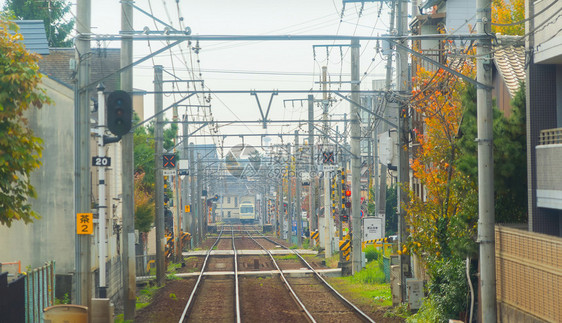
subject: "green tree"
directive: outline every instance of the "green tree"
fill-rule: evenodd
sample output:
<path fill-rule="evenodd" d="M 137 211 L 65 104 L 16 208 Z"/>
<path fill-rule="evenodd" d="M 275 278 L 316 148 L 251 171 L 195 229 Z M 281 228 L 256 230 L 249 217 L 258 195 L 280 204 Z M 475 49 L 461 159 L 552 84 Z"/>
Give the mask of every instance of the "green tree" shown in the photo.
<path fill-rule="evenodd" d="M 68 18 L 71 11 L 71 3 L 63 0 L 47 0 L 43 1 L 31 0 L 6 0 L 3 11 L 12 13 L 17 19 L 34 20 L 42 20 L 44 23 L 48 41 L 50 47 L 72 47 L 72 40 L 69 36 L 74 26 L 74 18 Z"/>
<path fill-rule="evenodd" d="M 523 83 L 511 102 L 512 110 L 511 116 L 507 117 L 494 106 L 493 111 L 493 129 L 494 143 L 493 147 L 494 161 L 494 182 L 496 223 L 521 223 L 527 221 L 527 197 L 526 150 L 525 89 Z M 477 144 L 475 140 L 477 133 L 476 90 L 474 86 L 468 86 L 463 95 L 463 105 L 465 110 L 461 127 L 461 136 L 459 143 L 461 150 L 461 156 L 458 162 L 459 170 L 469 176 L 475 184 L 477 180 Z"/>
<path fill-rule="evenodd" d="M 154 198 L 155 176 L 155 159 L 154 136 L 154 123 L 152 122 L 145 126 L 138 127 L 134 131 L 134 146 L 135 198 L 135 228 L 142 232 L 148 232 L 152 226 L 154 219 Z M 171 149 L 174 145 L 174 138 L 176 138 L 178 128 L 176 123 L 164 129 L 164 149 Z M 137 124 L 140 120 L 137 114 L 134 114 L 133 124 Z"/>
<path fill-rule="evenodd" d="M 5 17 L 0 17 L 0 180 L 0 224 L 10 226 L 14 220 L 23 220 L 26 224 L 39 216 L 31 208 L 28 198 L 36 198 L 36 192 L 31 184 L 29 176 L 32 171 L 40 167 L 41 162 L 42 142 L 40 138 L 34 136 L 33 131 L 29 127 L 23 112 L 34 107 L 40 108 L 44 104 L 52 102 L 47 96 L 45 90 L 40 88 L 41 76 L 37 63 L 39 56 L 26 51 L 21 41 L 22 37 L 17 31 L 17 26 L 13 23 L 7 21 Z"/>

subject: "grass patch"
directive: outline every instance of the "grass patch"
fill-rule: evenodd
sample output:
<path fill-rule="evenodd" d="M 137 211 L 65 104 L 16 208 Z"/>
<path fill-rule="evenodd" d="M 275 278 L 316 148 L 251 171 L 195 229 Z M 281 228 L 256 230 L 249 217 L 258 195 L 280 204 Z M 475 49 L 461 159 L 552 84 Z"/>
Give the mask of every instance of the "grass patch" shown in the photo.
<path fill-rule="evenodd" d="M 280 260 L 296 260 L 299 258 L 295 255 L 293 254 L 289 254 L 287 255 L 279 256 L 275 256 L 275 259 Z"/>
<path fill-rule="evenodd" d="M 116 316 L 115 315 L 114 323 L 133 323 L 133 320 L 124 320 L 124 314 L 120 314 Z"/>
<path fill-rule="evenodd" d="M 139 310 L 149 305 L 152 300 L 152 298 L 159 289 L 161 287 L 159 287 L 155 285 L 153 286 L 148 286 L 144 288 L 139 291 L 139 296 L 137 297 L 136 306 L 136 310 Z"/>
<path fill-rule="evenodd" d="M 330 268 L 338 268 L 338 264 L 340 259 L 339 252 L 335 252 L 332 257 L 328 258 L 325 260 L 326 266 L 328 266 Z"/>
<path fill-rule="evenodd" d="M 330 282 L 338 291 L 342 292 L 345 296 L 350 298 L 353 297 L 354 302 L 366 304 L 371 306 L 382 307 L 387 307 L 392 305 L 392 301 L 391 292 L 389 284 L 381 283 L 375 283 L 367 284 L 359 281 L 352 276 L 348 277 L 344 277 L 330 278 Z"/>
<path fill-rule="evenodd" d="M 310 243 L 310 239 L 309 238 L 305 238 L 303 241 L 302 246 L 303 249 L 310 249 L 311 247 Z"/>

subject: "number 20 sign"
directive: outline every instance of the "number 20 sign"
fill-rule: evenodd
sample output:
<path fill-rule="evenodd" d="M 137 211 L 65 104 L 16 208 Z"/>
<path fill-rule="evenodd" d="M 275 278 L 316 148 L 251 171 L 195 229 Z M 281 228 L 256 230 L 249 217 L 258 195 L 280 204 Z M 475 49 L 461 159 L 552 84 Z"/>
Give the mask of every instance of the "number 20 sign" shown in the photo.
<path fill-rule="evenodd" d="M 111 166 L 111 158 L 109 157 L 105 157 L 93 156 L 92 159 L 92 166 Z"/>
<path fill-rule="evenodd" d="M 91 213 L 77 213 L 76 226 L 77 224 L 77 234 L 84 235 L 89 235 L 93 233 L 93 214 Z"/>

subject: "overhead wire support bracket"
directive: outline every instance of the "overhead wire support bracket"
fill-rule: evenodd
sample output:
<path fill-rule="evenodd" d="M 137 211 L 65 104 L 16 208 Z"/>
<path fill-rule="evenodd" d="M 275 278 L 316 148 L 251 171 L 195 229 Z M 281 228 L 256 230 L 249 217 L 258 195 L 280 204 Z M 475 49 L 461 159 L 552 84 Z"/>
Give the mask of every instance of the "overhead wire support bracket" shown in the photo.
<path fill-rule="evenodd" d="M 262 107 L 258 97 L 256 91 L 251 91 L 250 94 L 251 95 L 255 96 L 262 119 L 263 125 L 263 129 L 267 129 L 267 118 L 269 114 L 273 97 L 276 95 L 278 95 L 278 91 L 274 90 L 271 93 L 266 113 L 264 115 Z"/>
<path fill-rule="evenodd" d="M 357 106 L 361 109 L 374 116 L 378 118 L 389 125 L 395 128 L 399 127 L 394 123 L 388 120 L 377 113 L 374 112 L 366 108 L 360 104 L 354 101 L 343 95 L 338 91 L 332 91 L 333 93 L 351 103 L 356 105 Z"/>
<path fill-rule="evenodd" d="M 139 11 L 147 16 L 152 19 L 158 22 L 164 26 L 175 31 L 177 31 L 177 29 L 172 26 L 161 20 L 149 13 L 137 6 L 131 1 L 131 6 L 135 9 Z"/>
<path fill-rule="evenodd" d="M 149 121 L 160 114 L 162 114 L 172 108 L 177 106 L 180 103 L 188 99 L 194 95 L 196 94 L 194 93 L 190 94 L 189 94 L 185 97 L 167 107 L 158 113 L 157 113 L 150 117 L 140 122 L 132 127 L 131 130 L 132 131 L 139 127 L 145 123 Z"/>
<path fill-rule="evenodd" d="M 386 40 L 391 44 L 395 45 L 396 47 L 408 52 L 413 55 L 433 64 L 462 79 L 474 85 L 478 88 L 488 89 L 489 90 L 493 89 L 493 87 L 488 86 L 473 79 L 467 76 L 462 74 L 451 68 L 432 59 L 424 55 L 413 50 L 408 47 L 389 39 L 390 40 Z"/>

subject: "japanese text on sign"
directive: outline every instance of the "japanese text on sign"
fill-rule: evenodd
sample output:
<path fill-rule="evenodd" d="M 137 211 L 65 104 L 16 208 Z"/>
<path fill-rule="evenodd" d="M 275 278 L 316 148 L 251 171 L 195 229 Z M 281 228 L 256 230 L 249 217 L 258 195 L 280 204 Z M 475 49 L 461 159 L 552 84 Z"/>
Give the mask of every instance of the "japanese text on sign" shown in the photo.
<path fill-rule="evenodd" d="M 93 232 L 93 214 L 91 213 L 79 213 L 78 212 L 76 221 L 77 229 L 77 234 L 92 234 Z"/>

